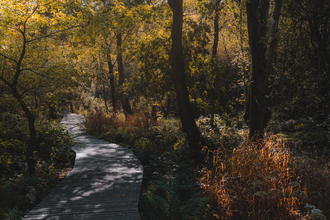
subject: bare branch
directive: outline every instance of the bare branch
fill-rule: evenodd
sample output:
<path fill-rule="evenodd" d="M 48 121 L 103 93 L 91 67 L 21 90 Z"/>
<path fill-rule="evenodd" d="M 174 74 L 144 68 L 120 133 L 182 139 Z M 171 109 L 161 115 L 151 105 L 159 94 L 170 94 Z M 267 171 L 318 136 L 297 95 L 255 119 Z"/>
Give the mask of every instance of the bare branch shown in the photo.
<path fill-rule="evenodd" d="M 19 63 L 14 59 L 7 56 L 1 53 L 0 52 L 0 56 L 2 56 L 6 59 L 10 60 L 16 63 L 17 64 Z"/>
<path fill-rule="evenodd" d="M 53 36 L 57 34 L 62 33 L 66 31 L 71 30 L 78 27 L 85 27 L 89 25 L 90 24 L 86 24 L 84 25 L 80 25 L 74 26 L 61 30 L 55 31 L 51 33 L 41 36 L 28 40 L 27 43 L 28 43 L 38 40 L 49 37 Z"/>
<path fill-rule="evenodd" d="M 10 82 L 6 80 L 6 79 L 1 76 L 0 75 L 0 80 L 4 82 L 4 83 L 10 87 L 13 85 L 11 84 L 10 83 Z"/>
<path fill-rule="evenodd" d="M 27 93 L 28 93 L 32 90 L 34 90 L 37 88 L 35 87 L 31 87 L 29 88 L 24 90 L 20 95 L 23 99 Z M 38 89 L 45 87 L 43 88 L 48 88 L 49 86 L 49 84 L 45 83 L 43 84 L 38 85 Z"/>
<path fill-rule="evenodd" d="M 25 32 L 23 32 L 22 31 L 23 41 L 22 50 L 18 61 L 17 64 L 16 71 L 14 77 L 13 84 L 12 84 L 15 88 L 17 85 L 18 79 L 21 72 L 21 65 L 25 55 L 26 49 L 26 41 Z M 24 26 L 24 31 L 25 31 L 25 27 Z"/>
<path fill-rule="evenodd" d="M 47 79 L 54 79 L 54 78 L 47 76 L 43 75 L 43 74 L 36 71 L 30 68 L 24 68 L 26 69 L 22 69 L 21 72 L 26 71 L 30 71 L 39 76 L 43 77 Z"/>

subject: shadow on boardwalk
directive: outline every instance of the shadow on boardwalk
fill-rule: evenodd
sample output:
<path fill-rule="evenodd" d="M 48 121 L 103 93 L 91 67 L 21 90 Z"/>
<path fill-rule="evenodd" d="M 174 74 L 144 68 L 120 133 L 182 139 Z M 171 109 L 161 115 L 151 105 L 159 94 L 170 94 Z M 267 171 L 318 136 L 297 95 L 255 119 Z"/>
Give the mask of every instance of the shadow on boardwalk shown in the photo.
<path fill-rule="evenodd" d="M 138 210 L 138 201 L 143 173 L 143 167 L 139 161 L 130 150 L 115 144 L 111 144 L 84 134 L 82 129 L 78 126 L 84 121 L 82 116 L 73 114 L 69 114 L 60 122 L 65 125 L 70 134 L 75 133 L 74 138 L 79 144 L 71 148 L 76 152 L 76 158 L 74 168 L 65 179 L 46 197 L 33 209 L 23 218 L 26 220 L 47 219 L 51 220 L 94 219 L 106 220 L 133 219 L 141 219 Z"/>

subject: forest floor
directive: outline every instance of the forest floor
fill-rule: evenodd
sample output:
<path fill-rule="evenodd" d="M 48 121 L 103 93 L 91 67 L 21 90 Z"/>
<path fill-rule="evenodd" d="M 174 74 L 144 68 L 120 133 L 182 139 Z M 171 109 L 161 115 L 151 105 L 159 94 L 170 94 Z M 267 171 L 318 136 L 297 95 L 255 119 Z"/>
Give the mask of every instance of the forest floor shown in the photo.
<path fill-rule="evenodd" d="M 330 192 L 329 188 L 330 180 L 330 169 L 329 126 L 314 124 L 307 120 L 291 120 L 283 122 L 273 121 L 268 125 L 271 132 L 278 134 L 265 143 L 255 146 L 245 141 L 247 128 L 235 126 L 235 120 L 216 118 L 217 128 L 210 127 L 208 118 L 202 117 L 197 120 L 198 125 L 203 135 L 208 141 L 208 148 L 205 152 L 210 152 L 203 163 L 198 163 L 187 155 L 188 149 L 184 134 L 180 128 L 179 120 L 174 118 L 160 119 L 156 122 L 142 114 L 132 115 L 125 119 L 124 115 L 97 112 L 87 116 L 84 126 L 87 133 L 112 143 L 116 143 L 132 150 L 144 166 L 144 173 L 139 205 L 139 209 L 142 219 L 189 219 L 193 218 L 204 219 L 218 219 L 218 216 L 226 216 L 230 219 L 234 215 L 243 220 L 246 213 L 254 213 L 252 219 L 258 219 L 263 216 L 269 219 L 273 219 L 277 217 L 296 219 L 306 218 L 311 219 L 317 215 L 320 220 L 330 216 Z M 37 203 L 55 187 L 69 173 L 72 166 L 69 157 L 56 163 L 56 170 L 46 163 L 42 166 L 38 166 L 36 177 L 32 178 L 23 175 L 17 176 L 10 174 L 1 179 L 0 198 L 8 198 L 4 206 L 1 200 L 0 219 L 20 219 L 33 205 L 26 202 L 27 186 L 34 186 L 38 192 Z M 80 128 L 77 122 L 71 132 L 76 133 L 76 137 L 80 137 L 85 131 L 72 131 Z M 235 212 L 222 212 L 226 210 L 241 210 L 240 214 Z M 218 189 L 233 193 L 218 193 Z M 64 132 L 59 130 L 55 138 Z M 46 134 L 50 130 L 39 130 Z M 13 125 L 17 126 L 17 122 L 13 120 Z M 229 209 L 218 209 L 225 206 Z M 17 133 L 17 129 L 9 129 Z M 47 142 L 47 146 L 53 146 Z M 237 175 L 245 172 L 245 175 Z M 229 178 L 232 176 L 241 178 Z"/>
<path fill-rule="evenodd" d="M 160 118 L 154 121 L 142 114 L 131 115 L 126 118 L 118 114 L 108 114 L 101 111 L 97 111 L 87 115 L 85 124 L 86 132 L 99 138 L 130 148 L 140 160 L 144 167 L 144 179 L 141 192 L 139 207 L 142 219 L 212 219 L 322 219 L 330 217 L 330 189 L 330 163 L 328 131 L 327 127 L 303 120 L 281 122 L 277 121 L 270 123 L 269 131 L 278 134 L 266 133 L 264 141 L 253 143 L 246 138 L 248 130 L 246 126 L 237 127 L 237 119 L 233 118 L 216 117 L 216 128 L 211 128 L 208 117 L 201 117 L 196 120 L 203 137 L 207 140 L 207 146 L 204 145 L 205 159 L 202 163 L 194 160 L 187 152 L 189 152 L 185 136 L 180 127 L 180 121 L 175 118 Z"/>

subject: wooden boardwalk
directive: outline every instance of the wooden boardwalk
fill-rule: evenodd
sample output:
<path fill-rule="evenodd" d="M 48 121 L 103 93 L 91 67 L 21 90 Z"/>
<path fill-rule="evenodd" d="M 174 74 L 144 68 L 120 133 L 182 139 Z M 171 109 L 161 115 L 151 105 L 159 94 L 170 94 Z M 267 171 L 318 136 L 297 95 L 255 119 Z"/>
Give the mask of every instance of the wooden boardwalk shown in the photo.
<path fill-rule="evenodd" d="M 23 218 L 25 220 L 35 220 L 39 219 L 56 220 L 90 219 L 97 220 L 133 220 L 141 219 L 138 209 L 138 203 L 139 195 L 143 174 L 143 168 L 140 162 L 129 149 L 94 138 L 83 133 L 83 129 L 79 126 L 84 120 L 83 116 L 74 114 L 69 114 L 60 122 L 65 125 L 70 134 L 75 134 L 74 138 L 79 144 L 71 148 L 76 152 L 76 159 L 73 169 L 65 179 L 46 197 Z"/>

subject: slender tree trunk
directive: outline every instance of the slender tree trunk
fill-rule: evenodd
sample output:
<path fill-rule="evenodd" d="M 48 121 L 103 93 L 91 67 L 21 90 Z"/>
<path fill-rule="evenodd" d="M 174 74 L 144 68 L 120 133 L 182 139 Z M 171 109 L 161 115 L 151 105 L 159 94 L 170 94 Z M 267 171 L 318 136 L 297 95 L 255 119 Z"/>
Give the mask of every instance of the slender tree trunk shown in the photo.
<path fill-rule="evenodd" d="M 166 117 L 169 115 L 171 106 L 171 94 L 169 94 L 167 98 L 167 102 L 166 105 L 167 103 L 165 116 Z"/>
<path fill-rule="evenodd" d="M 168 117 L 169 113 L 170 113 L 171 101 L 171 95 L 169 92 L 169 94 L 163 101 L 161 105 L 161 111 L 162 111 L 165 118 Z"/>
<path fill-rule="evenodd" d="M 123 34 L 119 33 L 116 35 L 117 41 L 117 47 L 118 51 L 117 58 L 118 68 L 119 80 L 118 85 L 119 83 L 119 87 L 123 87 L 122 86 L 124 82 L 124 70 L 122 54 L 121 50 L 122 44 L 122 35 Z M 125 115 L 133 113 L 131 111 L 131 108 L 129 104 L 128 97 L 127 97 L 122 93 L 118 95 L 121 102 L 122 107 L 125 114 Z"/>
<path fill-rule="evenodd" d="M 212 58 L 216 58 L 217 56 L 218 45 L 219 39 L 219 14 L 218 10 L 214 13 L 216 13 L 214 19 L 214 35 L 212 51 Z"/>
<path fill-rule="evenodd" d="M 244 42 L 244 38 L 243 40 L 244 34 L 242 29 L 243 23 L 243 14 L 242 5 L 241 7 L 242 2 L 243 1 L 239 0 L 239 10 L 240 8 L 239 16 L 240 20 L 238 28 L 239 28 L 239 31 L 240 47 L 243 61 L 241 65 L 241 69 L 243 80 L 244 98 L 245 98 L 244 109 L 244 115 L 243 117 L 246 122 L 249 120 L 250 116 L 249 114 L 250 108 L 249 88 L 248 83 L 249 72 L 250 71 L 246 70 L 246 63 L 245 59 L 246 55 L 245 56 Z"/>
<path fill-rule="evenodd" d="M 29 134 L 29 139 L 28 146 L 27 146 L 25 154 L 27 165 L 29 175 L 33 175 L 35 171 L 35 163 L 34 156 L 33 154 L 36 143 L 36 137 L 35 122 L 35 118 L 34 116 L 26 104 L 23 100 L 17 89 L 17 82 L 20 71 L 20 67 L 18 67 L 12 84 L 8 82 L 8 81 L 1 77 L 0 78 L 4 83 L 8 85 L 11 90 L 14 97 L 19 103 L 20 104 L 22 109 L 26 115 L 28 120 Z"/>
<path fill-rule="evenodd" d="M 271 22 L 270 27 L 270 33 L 266 56 L 267 60 L 267 72 L 270 73 L 272 69 L 272 65 L 274 61 L 274 58 L 277 44 L 278 40 L 277 41 L 278 29 L 278 24 L 280 16 L 280 13 L 282 8 L 283 0 L 278 0 L 276 1 L 275 2 L 275 6 Z"/>
<path fill-rule="evenodd" d="M 184 70 L 182 51 L 182 31 L 183 21 L 182 0 L 168 0 L 168 4 L 169 4 L 173 12 L 173 21 L 171 37 L 172 39 L 172 76 L 175 89 L 176 93 L 180 116 L 183 130 L 187 135 L 188 139 L 188 143 L 192 151 L 196 152 L 200 151 L 199 147 L 201 139 L 201 135 L 195 122 L 192 111 L 189 99 Z"/>
<path fill-rule="evenodd" d="M 49 111 L 48 116 L 49 120 L 52 119 L 56 119 L 57 117 L 56 111 L 55 102 L 51 101 L 47 103 L 48 105 L 48 109 Z"/>
<path fill-rule="evenodd" d="M 73 113 L 74 113 L 73 102 L 71 100 L 70 107 L 70 112 Z"/>
<path fill-rule="evenodd" d="M 215 59 L 217 58 L 218 45 L 219 39 L 219 11 L 217 8 L 215 12 L 216 13 L 214 19 L 214 34 L 212 50 L 212 58 Z M 214 113 L 211 113 L 210 116 L 210 125 L 213 129 L 215 127 L 214 120 Z M 216 67 L 215 68 L 214 66 L 213 71 L 216 76 Z"/>
<path fill-rule="evenodd" d="M 122 49 L 122 35 L 123 34 L 119 33 L 117 35 L 116 33 L 117 43 L 117 48 L 118 52 L 117 55 L 117 61 L 118 69 L 119 79 L 118 83 L 120 87 L 124 82 L 124 68 L 123 64 Z"/>
<path fill-rule="evenodd" d="M 106 91 L 105 82 L 103 82 L 103 97 L 105 105 L 106 110 L 108 111 L 107 100 L 106 95 Z"/>
<path fill-rule="evenodd" d="M 13 82 L 11 83 L 1 76 L 0 77 L 1 80 L 7 85 L 8 85 L 11 90 L 14 97 L 20 104 L 23 110 L 26 115 L 28 120 L 29 132 L 30 137 L 29 138 L 29 142 L 25 153 L 28 170 L 29 175 L 33 175 L 35 171 L 35 162 L 33 154 L 36 142 L 35 120 L 34 116 L 28 107 L 19 93 L 17 89 L 18 80 L 21 73 L 21 65 L 24 59 L 26 51 L 26 43 L 27 45 L 25 34 L 25 25 L 24 27 L 24 31 L 22 32 L 21 33 L 23 37 L 22 48 L 19 58 L 16 63 L 16 70 L 13 78 Z"/>
<path fill-rule="evenodd" d="M 107 54 L 108 64 L 110 80 L 111 94 L 113 109 L 114 112 L 116 112 L 117 103 L 116 96 L 115 82 L 114 77 L 114 67 L 111 61 L 111 57 L 108 55 Z"/>
<path fill-rule="evenodd" d="M 29 132 L 30 138 L 29 136 L 29 141 L 28 145 L 26 149 L 26 153 L 25 153 L 28 169 L 28 171 L 29 175 L 33 175 L 35 171 L 35 162 L 34 158 L 33 153 L 35 147 L 36 141 L 35 119 L 35 117 L 34 116 L 18 92 L 15 86 L 11 86 L 12 92 L 13 95 L 20 104 L 23 110 L 26 115 L 28 120 Z"/>

